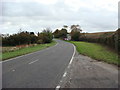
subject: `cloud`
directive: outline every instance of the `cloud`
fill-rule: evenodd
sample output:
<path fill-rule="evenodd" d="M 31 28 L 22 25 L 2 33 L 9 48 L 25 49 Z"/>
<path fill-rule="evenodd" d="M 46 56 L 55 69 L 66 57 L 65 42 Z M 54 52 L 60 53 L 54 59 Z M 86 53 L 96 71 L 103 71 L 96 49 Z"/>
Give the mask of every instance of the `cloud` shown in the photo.
<path fill-rule="evenodd" d="M 17 16 L 21 17 L 22 16 L 30 17 L 28 16 L 45 16 L 50 14 L 49 6 L 37 3 L 38 2 L 27 2 L 29 3 L 25 2 L 18 3 L 14 2 L 3 2 L 3 16 L 16 17 Z"/>
<path fill-rule="evenodd" d="M 15 0 L 14 2 L 9 0 L 4 0 L 4 2 L 2 2 L 3 16 L 3 31 L 1 32 L 6 33 L 14 33 L 18 31 L 20 27 L 21 28 L 26 29 L 30 31 L 40 31 L 43 29 L 41 28 L 51 27 L 54 32 L 55 28 L 59 28 L 63 26 L 65 24 L 70 26 L 70 25 L 74 24 L 78 24 L 82 27 L 83 31 L 88 32 L 107 31 L 113 30 L 117 29 L 118 26 L 117 25 L 118 18 L 117 13 L 118 13 L 117 8 L 117 0 Z"/>

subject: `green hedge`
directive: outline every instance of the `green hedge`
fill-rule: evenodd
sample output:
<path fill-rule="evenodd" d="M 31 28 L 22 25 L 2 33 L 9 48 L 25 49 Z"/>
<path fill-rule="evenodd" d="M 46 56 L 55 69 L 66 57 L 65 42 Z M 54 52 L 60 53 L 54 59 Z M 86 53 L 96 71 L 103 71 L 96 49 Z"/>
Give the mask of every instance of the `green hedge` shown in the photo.
<path fill-rule="evenodd" d="M 120 52 L 120 29 L 119 29 L 115 32 L 108 32 L 94 33 L 82 33 L 80 37 L 80 40 L 83 41 L 92 42 L 104 44 L 108 46 L 113 48 L 120 53 L 119 50 Z"/>

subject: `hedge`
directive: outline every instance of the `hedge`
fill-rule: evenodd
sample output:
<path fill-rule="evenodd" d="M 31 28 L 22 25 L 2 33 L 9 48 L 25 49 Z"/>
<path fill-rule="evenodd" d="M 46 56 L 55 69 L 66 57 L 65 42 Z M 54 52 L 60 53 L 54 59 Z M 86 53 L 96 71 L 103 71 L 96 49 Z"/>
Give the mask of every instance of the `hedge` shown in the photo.
<path fill-rule="evenodd" d="M 92 42 L 104 44 L 108 46 L 114 48 L 120 55 L 120 28 L 114 32 L 107 32 L 93 33 L 83 33 L 81 34 L 79 39 L 81 40 L 79 41 L 83 41 Z"/>

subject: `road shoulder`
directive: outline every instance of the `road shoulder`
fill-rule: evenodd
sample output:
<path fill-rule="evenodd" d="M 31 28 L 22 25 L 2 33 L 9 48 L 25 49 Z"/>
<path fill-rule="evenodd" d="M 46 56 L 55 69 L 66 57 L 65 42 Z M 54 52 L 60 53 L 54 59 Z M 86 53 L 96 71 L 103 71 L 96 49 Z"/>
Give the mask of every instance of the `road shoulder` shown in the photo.
<path fill-rule="evenodd" d="M 75 53 L 75 55 L 73 61 L 71 65 L 66 70 L 67 73 L 65 77 L 62 78 L 60 85 L 61 88 L 118 88 L 118 67 L 114 65 L 108 64 L 104 62 L 99 61 L 92 59 L 87 56 L 82 55 L 78 54 L 77 50 Z"/>

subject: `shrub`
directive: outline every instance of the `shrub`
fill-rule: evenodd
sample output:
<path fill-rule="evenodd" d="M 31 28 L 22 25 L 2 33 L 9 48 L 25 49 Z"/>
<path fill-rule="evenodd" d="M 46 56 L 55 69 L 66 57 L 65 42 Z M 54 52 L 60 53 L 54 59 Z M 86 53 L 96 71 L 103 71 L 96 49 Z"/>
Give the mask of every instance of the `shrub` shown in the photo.
<path fill-rule="evenodd" d="M 25 31 L 22 32 L 8 36 L 9 37 L 2 37 L 2 45 L 5 46 L 13 46 L 25 44 L 32 44 L 37 42 L 37 36 L 36 36 L 32 33 L 26 31 L 24 32 Z"/>
<path fill-rule="evenodd" d="M 60 30 L 56 29 L 54 33 L 53 32 L 54 38 L 61 38 L 62 39 L 67 38 L 67 29 L 63 28 Z"/>
<path fill-rule="evenodd" d="M 81 41 L 85 41 L 99 43 L 104 44 L 115 49 L 117 50 L 115 51 L 120 51 L 120 29 L 119 29 L 115 32 L 108 32 L 94 33 L 82 33 L 80 37 L 79 37 Z"/>
<path fill-rule="evenodd" d="M 40 38 L 37 42 L 37 44 L 43 44 L 43 40 L 41 39 Z"/>
<path fill-rule="evenodd" d="M 53 37 L 52 32 L 48 29 L 44 29 L 46 30 L 42 30 L 44 31 L 42 32 L 38 35 L 38 40 L 42 40 L 43 43 L 48 43 L 52 42 Z"/>
<path fill-rule="evenodd" d="M 72 31 L 71 34 L 71 40 L 75 41 L 79 41 L 80 33 L 79 31 Z"/>

